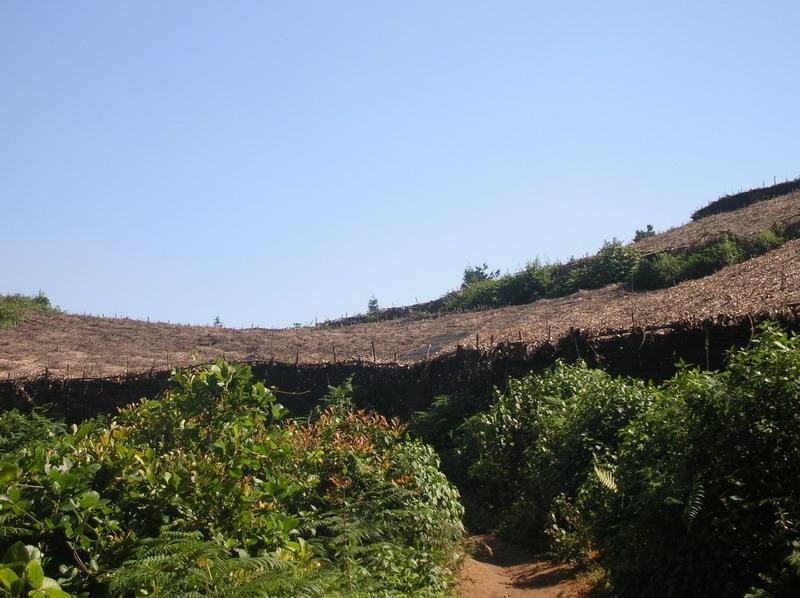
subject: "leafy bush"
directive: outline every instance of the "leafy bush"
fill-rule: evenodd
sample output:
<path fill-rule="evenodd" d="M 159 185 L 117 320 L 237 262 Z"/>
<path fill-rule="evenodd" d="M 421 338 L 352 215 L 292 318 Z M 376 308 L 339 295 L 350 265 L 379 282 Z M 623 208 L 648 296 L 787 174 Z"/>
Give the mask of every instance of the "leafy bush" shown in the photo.
<path fill-rule="evenodd" d="M 146 400 L 125 409 L 108 423 L 93 419 L 65 434 L 55 424 L 35 442 L 24 444 L 11 437 L 18 449 L 0 462 L 0 536 L 9 543 L 20 541 L 33 545 L 51 558 L 43 568 L 68 591 L 125 595 L 155 594 L 320 595 L 343 592 L 390 593 L 444 592 L 450 584 L 462 531 L 459 495 L 440 472 L 434 451 L 418 442 L 406 440 L 403 427 L 376 414 L 353 410 L 349 387 L 334 390 L 329 406 L 302 420 L 291 420 L 265 384 L 253 381 L 250 369 L 221 362 L 203 370 L 173 374 L 174 388 L 156 400 Z M 21 414 L 0 415 L 0 430 L 9 428 Z"/>
<path fill-rule="evenodd" d="M 800 338 L 788 336 L 775 327 L 764 328 L 751 349 L 732 353 L 726 372 L 708 373 L 686 369 L 666 385 L 650 409 L 632 421 L 623 432 L 615 473 L 619 491 L 609 517 L 602 522 L 600 537 L 603 552 L 620 594 L 740 596 L 748 587 L 771 585 L 775 595 L 796 595 L 800 589 L 800 576 L 793 560 L 800 534 L 800 404 Z"/>
<path fill-rule="evenodd" d="M 488 266 L 485 262 L 479 266 L 467 266 L 463 273 L 461 289 L 476 283 L 498 278 L 500 274 L 499 270 L 492 271 L 488 270 Z"/>
<path fill-rule="evenodd" d="M 6 328 L 19 323 L 32 314 L 38 312 L 50 312 L 56 310 L 51 305 L 48 297 L 40 291 L 37 295 L 32 297 L 19 294 L 0 295 L 0 329 Z"/>
<path fill-rule="evenodd" d="M 498 277 L 496 272 L 484 278 L 477 278 L 446 296 L 444 305 L 446 310 L 467 310 L 528 303 L 542 298 L 563 296 L 581 289 L 594 289 L 611 283 L 629 280 L 639 260 L 639 253 L 637 249 L 615 240 L 605 243 L 596 256 L 563 264 L 541 264 L 538 260 L 528 263 L 524 269 L 516 273 Z"/>
<path fill-rule="evenodd" d="M 615 239 L 610 242 L 605 242 L 595 258 L 588 262 L 587 277 L 580 288 L 596 288 L 616 282 L 624 282 L 629 280 L 640 259 L 639 250 Z"/>
<path fill-rule="evenodd" d="M 517 541 L 540 548 L 546 544 L 546 530 L 552 521 L 553 503 L 560 495 L 575 498 L 588 474 L 592 472 L 595 460 L 604 458 L 615 450 L 617 431 L 648 404 L 644 384 L 613 378 L 601 371 L 590 369 L 583 364 L 572 366 L 559 363 L 552 372 L 509 381 L 507 390 L 499 395 L 489 411 L 470 417 L 459 428 L 458 454 L 471 457 L 465 478 L 455 478 L 464 488 L 466 504 L 480 503 L 485 508 L 479 517 L 497 530 Z M 477 492 L 479 499 L 474 501 L 471 495 Z"/>
<path fill-rule="evenodd" d="M 789 229 L 774 226 L 750 240 L 731 237 L 707 246 L 673 253 L 660 253 L 643 257 L 635 246 L 624 244 L 617 240 L 606 241 L 596 255 L 564 263 L 542 264 L 537 261 L 530 263 L 521 271 L 501 276 L 498 271 L 486 273 L 486 265 L 466 268 L 461 288 L 444 296 L 444 309 L 450 311 L 464 311 L 530 303 L 546 297 L 561 297 L 583 289 L 595 289 L 609 284 L 633 282 L 634 289 L 649 290 L 665 288 L 686 280 L 707 276 L 725 267 L 765 253 L 779 247 L 787 241 L 800 236 L 800 227 Z M 636 231 L 636 240 L 655 235 L 651 225 L 645 230 Z"/>
<path fill-rule="evenodd" d="M 633 241 L 634 243 L 646 238 L 652 237 L 656 235 L 656 232 L 651 224 L 647 224 L 646 229 L 642 230 L 636 229 Z"/>
<path fill-rule="evenodd" d="M 445 399 L 439 399 L 421 432 L 438 436 L 445 469 L 459 487 L 468 510 L 466 519 L 567 560 L 584 561 L 597 555 L 617 596 L 733 596 L 784 597 L 800 595 L 800 375 L 800 340 L 771 325 L 762 327 L 749 348 L 732 352 L 724 372 L 705 372 L 683 366 L 678 375 L 658 387 L 633 380 L 612 377 L 584 366 L 559 364 L 550 372 L 511 381 L 485 410 L 466 417 Z"/>
<path fill-rule="evenodd" d="M 0 454 L 12 454 L 38 443 L 46 443 L 66 432 L 66 426 L 61 422 L 47 417 L 45 409 L 37 408 L 27 413 L 14 409 L 5 412 L 0 415 Z"/>
<path fill-rule="evenodd" d="M 3 596 L 19 597 L 28 596 L 35 598 L 68 598 L 69 594 L 61 590 L 60 585 L 53 579 L 45 576 L 42 565 L 42 555 L 37 547 L 24 545 L 20 542 L 15 542 L 5 550 L 0 567 L 0 590 Z"/>

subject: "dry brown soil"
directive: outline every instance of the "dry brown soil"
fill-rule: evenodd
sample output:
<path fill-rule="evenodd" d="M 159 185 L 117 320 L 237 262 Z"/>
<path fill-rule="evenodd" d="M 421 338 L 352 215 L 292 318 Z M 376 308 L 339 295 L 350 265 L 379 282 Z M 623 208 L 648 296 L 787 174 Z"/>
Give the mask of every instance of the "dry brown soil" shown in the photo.
<path fill-rule="evenodd" d="M 314 327 L 295 330 L 213 328 L 60 314 L 34 316 L 17 326 L 0 331 L 0 377 L 38 376 L 47 369 L 51 375 L 75 378 L 108 376 L 190 365 L 193 351 L 201 364 L 220 357 L 236 361 L 272 360 L 287 363 L 331 363 L 335 347 L 337 360 L 373 360 L 373 346 L 377 363 L 410 362 L 454 351 L 458 345 L 486 349 L 501 341 L 524 341 L 531 349 L 569 334 L 571 328 L 581 329 L 591 337 L 643 329 L 655 334 L 664 326 L 692 324 L 716 317 L 743 318 L 784 313 L 800 306 L 800 239 L 768 254 L 727 268 L 711 276 L 654 292 L 630 293 L 617 285 L 526 305 L 417 320 L 398 320 L 333 328 Z"/>
<path fill-rule="evenodd" d="M 575 568 L 567 565 L 558 565 L 540 559 L 528 552 L 491 536 L 472 536 L 469 541 L 469 547 L 474 555 L 466 558 L 461 571 L 456 593 L 462 598 L 512 598 L 517 597 L 540 598 L 577 598 L 585 595 L 588 589 L 585 583 L 581 581 Z"/>
<path fill-rule="evenodd" d="M 645 254 L 682 249 L 709 244 L 730 235 L 744 239 L 750 239 L 773 226 L 791 227 L 800 223 L 800 192 L 795 192 L 765 201 L 734 211 L 717 214 L 670 229 L 655 236 L 646 238 L 633 245 Z"/>

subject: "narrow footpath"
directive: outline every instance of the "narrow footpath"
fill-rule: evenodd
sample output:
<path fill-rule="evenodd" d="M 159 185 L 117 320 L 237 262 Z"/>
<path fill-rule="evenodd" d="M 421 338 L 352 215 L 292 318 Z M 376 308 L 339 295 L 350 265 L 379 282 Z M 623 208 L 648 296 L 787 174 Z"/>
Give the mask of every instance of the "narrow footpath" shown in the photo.
<path fill-rule="evenodd" d="M 588 588 L 578 580 L 576 568 L 568 565 L 558 565 L 544 561 L 522 549 L 491 536 L 471 536 L 467 544 L 472 554 L 465 559 L 457 589 L 458 596 L 462 598 L 579 598 L 585 595 Z"/>

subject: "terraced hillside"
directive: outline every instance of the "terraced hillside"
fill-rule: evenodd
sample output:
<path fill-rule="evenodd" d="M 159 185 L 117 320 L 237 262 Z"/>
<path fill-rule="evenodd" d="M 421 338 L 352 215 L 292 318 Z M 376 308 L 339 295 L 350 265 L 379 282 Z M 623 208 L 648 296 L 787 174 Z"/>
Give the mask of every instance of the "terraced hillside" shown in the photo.
<path fill-rule="evenodd" d="M 644 254 L 648 254 L 679 250 L 706 245 L 730 236 L 748 240 L 753 239 L 764 231 L 776 226 L 788 229 L 800 226 L 800 190 L 785 195 L 757 203 L 738 210 L 714 214 L 678 227 L 673 228 L 654 236 L 645 238 L 633 244 Z"/>
<path fill-rule="evenodd" d="M 710 318 L 755 318 L 797 310 L 800 305 L 800 239 L 760 257 L 725 269 L 704 279 L 686 282 L 671 288 L 647 293 L 630 293 L 617 285 L 526 305 L 419 320 L 400 320 L 335 328 L 307 328 L 295 330 L 250 329 L 239 330 L 193 326 L 182 326 L 59 314 L 34 316 L 18 326 L 0 332 L 0 374 L 4 377 L 27 377 L 41 374 L 46 370 L 53 376 L 74 378 L 118 375 L 128 372 L 160 371 L 176 365 L 190 365 L 194 355 L 200 363 L 220 357 L 244 361 L 273 360 L 277 362 L 306 364 L 328 362 L 337 361 L 415 362 L 455 351 L 457 346 L 489 348 L 490 343 L 523 340 L 533 348 L 566 335 L 574 327 L 594 337 L 632 329 L 662 329 L 666 327 L 697 323 Z"/>

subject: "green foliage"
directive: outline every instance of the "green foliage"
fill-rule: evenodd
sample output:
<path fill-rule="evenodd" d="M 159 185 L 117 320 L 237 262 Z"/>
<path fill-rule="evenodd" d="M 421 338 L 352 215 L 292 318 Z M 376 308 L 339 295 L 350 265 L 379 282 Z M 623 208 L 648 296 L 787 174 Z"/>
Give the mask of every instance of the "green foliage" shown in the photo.
<path fill-rule="evenodd" d="M 732 352 L 724 372 L 704 372 L 684 366 L 676 377 L 659 386 L 610 376 L 582 365 L 558 365 L 550 372 L 509 381 L 507 391 L 498 392 L 493 403 L 479 412 L 459 411 L 447 398 L 438 399 L 430 414 L 418 417 L 423 437 L 436 436 L 446 471 L 458 485 L 468 510 L 467 520 L 549 552 L 558 558 L 582 562 L 598 554 L 616 596 L 735 596 L 784 597 L 800 595 L 800 379 L 800 340 L 773 325 L 762 327 L 749 348 Z"/>
<path fill-rule="evenodd" d="M 0 461 L 0 537 L 10 545 L 18 541 L 34 545 L 50 557 L 42 567 L 68 591 L 120 595 L 327 595 L 341 593 L 443 593 L 449 588 L 462 531 L 459 495 L 438 469 L 438 461 L 431 448 L 407 439 L 400 423 L 352 407 L 351 385 L 332 390 L 330 403 L 305 420 L 291 421 L 268 387 L 252 379 L 251 369 L 220 362 L 205 369 L 174 373 L 174 388 L 158 398 L 127 407 L 108 423 L 94 419 L 67 432 L 53 423 L 29 443 L 6 433 L 2 440 L 16 449 Z M 0 417 L 0 430 L 7 430 L 24 415 L 13 413 Z M 42 415 L 32 414 L 28 428 L 41 424 Z"/>
<path fill-rule="evenodd" d="M 466 268 L 461 288 L 444 296 L 444 309 L 450 311 L 463 311 L 529 303 L 545 298 L 561 297 L 583 289 L 593 289 L 614 283 L 633 283 L 634 289 L 649 290 L 665 288 L 686 280 L 698 278 L 711 274 L 725 267 L 762 254 L 777 248 L 787 241 L 800 236 L 800 229 L 772 228 L 764 231 L 751 241 L 731 237 L 704 247 L 671 253 L 660 253 L 643 257 L 636 247 L 624 244 L 615 239 L 605 243 L 596 255 L 564 263 L 542 264 L 537 261 L 530 263 L 521 271 L 501 276 L 498 271 L 488 273 L 486 264 Z M 649 224 L 646 230 L 636 231 L 636 240 L 656 235 Z"/>
<path fill-rule="evenodd" d="M 367 315 L 367 322 L 375 322 L 379 321 L 380 317 L 380 309 L 379 304 L 377 299 L 374 295 L 368 300 Z"/>
<path fill-rule="evenodd" d="M 696 250 L 674 253 L 659 253 L 642 259 L 633 273 L 634 288 L 644 290 L 659 289 L 674 285 L 682 281 L 704 277 L 726 267 L 771 251 L 779 247 L 789 240 L 797 237 L 799 231 L 775 227 L 764 231 L 751 240 L 743 240 L 731 237 Z"/>
<path fill-rule="evenodd" d="M 36 408 L 26 413 L 14 409 L 0 413 L 0 454 L 11 454 L 38 443 L 46 443 L 55 437 L 63 434 L 66 430 L 66 426 L 61 422 L 47 417 L 45 409 Z"/>
<path fill-rule="evenodd" d="M 42 564 L 42 555 L 40 550 L 34 546 L 26 545 L 19 541 L 12 544 L 6 549 L 0 562 L 0 595 L 5 596 L 18 597 L 27 596 L 33 598 L 69 598 L 69 594 L 63 591 L 57 581 L 45 576 Z"/>
<path fill-rule="evenodd" d="M 590 369 L 583 364 L 572 366 L 558 364 L 552 372 L 509 381 L 507 391 L 500 394 L 488 411 L 469 418 L 460 428 L 459 453 L 472 456 L 465 480 L 466 486 L 480 497 L 475 502 L 465 490 L 467 504 L 484 504 L 483 518 L 487 524 L 514 539 L 540 548 L 547 544 L 545 533 L 553 518 L 554 501 L 561 495 L 573 499 L 577 497 L 583 483 L 593 471 L 595 460 L 604 458 L 615 450 L 617 431 L 647 405 L 647 391 L 642 383 L 612 378 L 602 371 Z"/>
<path fill-rule="evenodd" d="M 32 297 L 19 294 L 0 295 L 0 329 L 6 328 L 19 323 L 32 314 L 39 312 L 51 312 L 57 310 L 51 306 L 49 298 L 44 293 L 40 291 L 37 295 Z"/>
<path fill-rule="evenodd" d="M 633 276 L 633 284 L 635 289 L 644 290 L 651 290 L 669 287 L 687 279 L 686 268 L 686 257 L 668 253 L 661 253 L 641 260 Z"/>
<path fill-rule="evenodd" d="M 462 289 L 474 284 L 491 280 L 498 278 L 500 274 L 500 270 L 490 271 L 489 272 L 486 262 L 479 266 L 467 266 L 463 273 L 462 283 L 461 287 Z"/>
<path fill-rule="evenodd" d="M 462 284 L 462 288 L 445 296 L 445 309 L 452 311 L 488 308 L 527 303 L 543 298 L 564 296 L 580 289 L 598 288 L 611 283 L 629 280 L 632 273 L 639 261 L 639 251 L 614 239 L 605 243 L 596 256 L 564 264 L 541 264 L 538 260 L 528 263 L 524 269 L 516 273 L 500 276 L 498 271 L 484 277 L 474 276 L 469 284 Z"/>
<path fill-rule="evenodd" d="M 636 242 L 646 238 L 652 237 L 656 235 L 653 226 L 648 223 L 645 230 L 636 230 L 635 235 L 633 241 Z"/>
<path fill-rule="evenodd" d="M 775 327 L 765 327 L 754 341 L 752 349 L 732 353 L 727 371 L 713 374 L 687 369 L 667 384 L 648 411 L 635 419 L 623 431 L 616 472 L 620 497 L 598 528 L 603 551 L 619 590 L 665 595 L 686 594 L 728 596 L 741 595 L 747 587 L 780 583 L 782 588 L 776 595 L 798 595 L 800 575 L 789 570 L 800 532 L 800 488 L 797 484 L 800 456 L 800 339 L 788 336 Z"/>
<path fill-rule="evenodd" d="M 575 279 L 575 290 L 583 288 L 598 288 L 616 282 L 624 282 L 630 279 L 640 260 L 640 255 L 637 249 L 615 239 L 610 242 L 606 242 L 594 258 L 588 261 L 580 276 Z"/>

